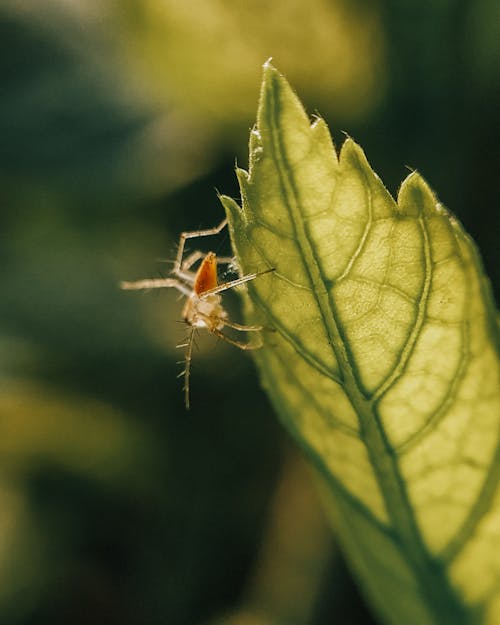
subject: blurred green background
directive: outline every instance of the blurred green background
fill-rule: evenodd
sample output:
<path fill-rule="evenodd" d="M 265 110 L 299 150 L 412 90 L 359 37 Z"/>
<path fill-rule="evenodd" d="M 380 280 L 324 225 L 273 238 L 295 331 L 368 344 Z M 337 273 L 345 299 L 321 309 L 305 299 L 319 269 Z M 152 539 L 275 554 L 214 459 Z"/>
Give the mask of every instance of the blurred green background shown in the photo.
<path fill-rule="evenodd" d="M 175 252 L 179 231 L 215 225 L 224 216 L 215 190 L 238 197 L 233 163 L 246 164 L 248 132 L 255 118 L 262 63 L 269 57 L 288 78 L 310 111 L 326 117 L 338 145 L 346 131 L 363 145 L 371 163 L 393 194 L 410 167 L 417 167 L 477 241 L 498 297 L 500 269 L 497 259 L 500 212 L 496 185 L 500 163 L 500 5 L 497 0 L 362 0 L 256 1 L 106 0 L 3 0 L 0 6 L 0 177 L 1 181 L 0 410 L 0 622 L 12 625 L 108 624 L 133 625 L 310 625 L 372 622 L 327 527 L 307 469 L 280 426 L 258 384 L 250 357 L 209 337 L 200 339 L 192 369 L 192 411 L 185 413 L 175 346 L 183 337 L 179 302 L 174 292 L 132 293 L 118 291 L 117 282 L 164 274 Z M 213 244 L 218 253 L 228 253 L 227 234 Z M 238 301 L 228 296 L 232 317 L 239 319 Z"/>

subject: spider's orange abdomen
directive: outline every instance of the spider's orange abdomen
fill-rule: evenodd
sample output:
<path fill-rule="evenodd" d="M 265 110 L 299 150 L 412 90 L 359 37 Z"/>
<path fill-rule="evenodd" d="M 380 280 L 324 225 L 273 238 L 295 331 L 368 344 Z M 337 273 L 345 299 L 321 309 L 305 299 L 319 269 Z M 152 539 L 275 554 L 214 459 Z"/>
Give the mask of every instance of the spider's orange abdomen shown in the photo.
<path fill-rule="evenodd" d="M 216 254 L 213 252 L 209 252 L 202 261 L 197 271 L 193 288 L 194 292 L 199 295 L 218 286 L 217 275 L 217 265 Z"/>

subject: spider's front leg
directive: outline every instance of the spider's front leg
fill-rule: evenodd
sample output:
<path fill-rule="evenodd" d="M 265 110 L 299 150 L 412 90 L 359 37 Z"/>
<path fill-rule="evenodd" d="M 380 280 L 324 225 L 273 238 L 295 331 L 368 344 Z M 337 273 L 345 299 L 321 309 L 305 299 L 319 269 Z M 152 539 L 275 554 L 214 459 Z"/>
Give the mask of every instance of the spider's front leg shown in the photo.
<path fill-rule="evenodd" d="M 175 279 L 166 278 L 164 279 L 146 279 L 133 282 L 124 281 L 120 282 L 120 288 L 124 290 L 143 290 L 159 288 L 175 288 L 186 296 L 190 296 L 192 290 L 179 280 Z"/>
<path fill-rule="evenodd" d="M 249 274 L 240 277 L 234 280 L 228 281 L 202 293 L 200 297 L 204 298 L 211 295 L 217 294 L 230 289 L 236 287 L 268 273 L 275 271 L 274 267 L 269 269 Z"/>
<path fill-rule="evenodd" d="M 183 262 L 183 258 L 185 245 L 187 239 L 201 237 L 216 235 L 227 225 L 227 218 L 225 218 L 219 225 L 213 228 L 194 231 L 189 231 L 181 233 L 179 240 L 179 245 L 177 255 L 172 272 L 176 275 L 181 275 L 182 271 L 190 269 L 189 268 L 200 256 L 201 252 L 195 252 L 192 254 Z M 192 256 L 194 259 L 190 260 Z"/>
<path fill-rule="evenodd" d="M 192 271 L 191 268 L 198 260 L 206 258 L 207 253 L 200 250 L 195 250 L 185 258 L 182 262 L 180 269 L 177 269 L 175 265 L 171 272 L 173 273 L 190 284 L 194 284 L 196 279 L 196 271 Z M 229 265 L 229 264 L 233 265 L 235 261 L 235 257 L 216 257 L 215 260 L 218 265 L 225 264 Z"/>

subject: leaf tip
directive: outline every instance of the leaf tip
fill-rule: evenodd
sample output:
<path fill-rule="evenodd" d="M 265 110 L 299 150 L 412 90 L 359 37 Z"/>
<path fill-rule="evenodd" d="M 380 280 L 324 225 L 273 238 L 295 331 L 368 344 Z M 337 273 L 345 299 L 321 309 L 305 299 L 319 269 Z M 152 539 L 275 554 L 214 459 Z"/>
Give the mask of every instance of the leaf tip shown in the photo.
<path fill-rule="evenodd" d="M 283 76 L 279 72 L 272 64 L 270 58 L 264 63 L 263 68 L 262 87 L 262 91 L 264 91 L 268 88 L 272 86 L 280 81 L 280 79 L 284 80 Z"/>
<path fill-rule="evenodd" d="M 243 213 L 242 209 L 236 201 L 232 198 L 226 195 L 218 194 L 218 198 L 222 205 L 230 222 L 241 219 Z"/>
<path fill-rule="evenodd" d="M 244 215 L 246 207 L 248 207 L 248 195 L 250 183 L 250 174 L 244 169 L 237 167 L 236 172 L 237 179 L 239 184 L 242 202 L 242 207 L 240 208 L 237 204 L 238 208 L 240 217 Z"/>
<path fill-rule="evenodd" d="M 324 119 L 317 115 L 311 126 L 311 132 L 314 137 L 315 141 L 324 145 L 328 145 L 330 148 L 336 163 L 338 162 L 338 158 L 333 139 L 327 124 Z"/>
<path fill-rule="evenodd" d="M 300 105 L 301 108 L 303 108 L 289 83 L 283 74 L 271 64 L 270 59 L 263 65 L 263 75 L 260 99 L 260 105 L 263 106 L 267 96 L 274 94 L 274 98 L 278 100 L 290 96 L 292 100 L 296 100 Z"/>
<path fill-rule="evenodd" d="M 401 214 L 412 217 L 417 217 L 422 214 L 424 215 L 432 214 L 436 212 L 438 205 L 437 199 L 428 184 L 418 171 L 412 171 L 403 182 L 399 190 L 397 203 Z"/>
<path fill-rule="evenodd" d="M 294 95 L 293 91 L 286 78 L 271 63 L 269 59 L 263 66 L 263 74 L 260 98 L 260 107 L 262 108 L 268 98 L 279 100 L 288 92 Z"/>
<path fill-rule="evenodd" d="M 275 69 L 272 63 L 272 56 L 268 58 L 263 65 L 263 67 L 264 71 L 269 70 L 267 69 L 276 70 Z"/>
<path fill-rule="evenodd" d="M 300 128 L 302 132 L 307 133 L 310 128 L 310 121 L 299 99 L 283 74 L 281 73 L 268 61 L 263 65 L 263 75 L 257 115 L 257 127 L 262 137 L 262 145 L 266 146 L 266 141 L 273 133 L 278 132 L 285 134 L 293 127 Z"/>
<path fill-rule="evenodd" d="M 339 159 L 341 163 L 346 162 L 357 169 L 370 170 L 371 172 L 371 167 L 362 148 L 349 136 L 347 135 L 345 140 L 341 148 Z"/>
<path fill-rule="evenodd" d="M 236 167 L 236 174 L 240 187 L 241 191 L 245 189 L 249 182 L 250 175 L 249 174 L 245 169 L 238 167 Z"/>

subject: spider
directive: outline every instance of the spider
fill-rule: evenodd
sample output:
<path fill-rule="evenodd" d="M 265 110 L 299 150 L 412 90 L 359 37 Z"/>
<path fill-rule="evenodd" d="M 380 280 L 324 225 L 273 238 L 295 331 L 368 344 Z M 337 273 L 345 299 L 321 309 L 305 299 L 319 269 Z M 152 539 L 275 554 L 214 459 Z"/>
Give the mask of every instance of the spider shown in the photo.
<path fill-rule="evenodd" d="M 213 252 L 194 251 L 183 259 L 186 239 L 216 235 L 228 224 L 225 218 L 219 225 L 213 228 L 184 232 L 180 235 L 178 250 L 171 272 L 175 278 L 146 279 L 133 282 L 120 282 L 120 288 L 127 290 L 139 290 L 159 288 L 175 288 L 187 298 L 181 315 L 189 328 L 187 341 L 177 346 L 185 348 L 185 367 L 179 376 L 184 376 L 185 409 L 190 409 L 190 372 L 194 339 L 197 329 L 204 328 L 219 338 L 243 350 L 259 349 L 262 345 L 261 341 L 254 343 L 238 341 L 224 334 L 223 329 L 227 327 L 240 332 L 258 332 L 264 328 L 259 325 L 244 325 L 231 321 L 223 306 L 221 293 L 275 270 L 273 268 L 258 272 L 247 274 L 236 279 L 219 284 L 217 276 L 217 265 L 222 264 L 232 265 L 234 258 L 219 257 Z M 196 271 L 192 270 L 193 265 L 201 259 L 201 263 Z"/>

